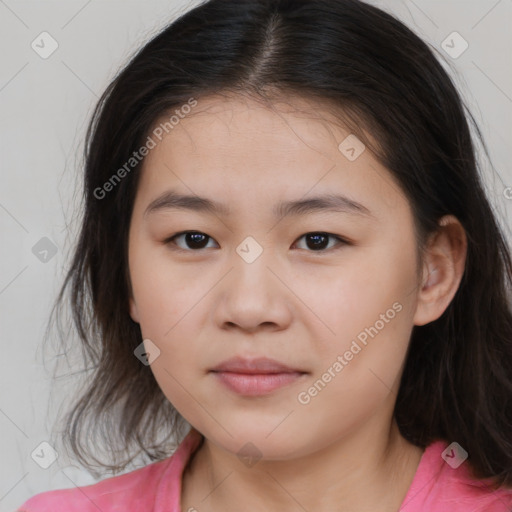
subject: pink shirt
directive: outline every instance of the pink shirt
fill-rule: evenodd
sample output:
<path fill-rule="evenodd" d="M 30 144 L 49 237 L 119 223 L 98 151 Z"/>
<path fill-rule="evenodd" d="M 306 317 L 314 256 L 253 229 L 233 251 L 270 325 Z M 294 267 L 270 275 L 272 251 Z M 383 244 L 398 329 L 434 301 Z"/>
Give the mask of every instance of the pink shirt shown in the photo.
<path fill-rule="evenodd" d="M 181 512 L 180 503 L 182 473 L 189 459 L 199 445 L 203 436 L 192 428 L 173 455 L 162 461 L 156 462 L 122 475 L 110 477 L 92 485 L 44 492 L 37 494 L 24 503 L 17 512 L 172 512 Z M 412 483 L 398 512 L 512 512 L 512 489 L 491 492 L 484 482 L 471 479 L 465 463 L 454 469 L 442 459 L 441 454 L 448 444 L 443 441 L 436 441 L 427 447 L 423 454 Z"/>

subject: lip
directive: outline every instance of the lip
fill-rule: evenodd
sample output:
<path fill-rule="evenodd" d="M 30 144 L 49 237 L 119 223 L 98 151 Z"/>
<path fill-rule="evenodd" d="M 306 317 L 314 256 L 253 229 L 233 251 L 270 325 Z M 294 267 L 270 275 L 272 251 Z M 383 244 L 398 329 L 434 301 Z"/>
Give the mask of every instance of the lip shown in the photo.
<path fill-rule="evenodd" d="M 306 373 L 299 369 L 290 367 L 272 359 L 264 357 L 254 358 L 245 358 L 237 356 L 229 359 L 221 363 L 211 370 L 215 372 L 227 372 L 249 374 L 268 374 L 295 373 L 293 372 Z"/>
<path fill-rule="evenodd" d="M 298 369 L 287 366 L 275 360 L 263 357 L 263 358 L 248 359 L 239 357 L 234 357 L 220 364 L 211 370 L 217 380 L 234 392 L 246 396 L 252 396 L 265 395 L 290 384 L 294 383 L 307 373 Z"/>

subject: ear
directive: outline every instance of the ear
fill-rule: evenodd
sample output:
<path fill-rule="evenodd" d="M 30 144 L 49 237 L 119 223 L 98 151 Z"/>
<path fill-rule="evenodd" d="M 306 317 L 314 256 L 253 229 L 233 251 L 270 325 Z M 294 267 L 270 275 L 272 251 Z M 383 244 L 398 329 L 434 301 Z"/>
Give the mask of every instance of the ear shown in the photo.
<path fill-rule="evenodd" d="M 439 318 L 449 305 L 456 293 L 464 272 L 467 249 L 467 240 L 465 231 L 457 218 L 452 215 L 445 215 L 439 222 L 439 228 L 431 237 L 425 252 L 422 283 L 418 296 L 418 301 L 414 318 L 414 324 L 419 326 L 427 324 Z"/>
<path fill-rule="evenodd" d="M 133 296 L 130 296 L 129 303 L 129 309 L 130 315 L 133 321 L 137 323 L 139 323 L 139 316 L 137 307 L 134 299 Z"/>

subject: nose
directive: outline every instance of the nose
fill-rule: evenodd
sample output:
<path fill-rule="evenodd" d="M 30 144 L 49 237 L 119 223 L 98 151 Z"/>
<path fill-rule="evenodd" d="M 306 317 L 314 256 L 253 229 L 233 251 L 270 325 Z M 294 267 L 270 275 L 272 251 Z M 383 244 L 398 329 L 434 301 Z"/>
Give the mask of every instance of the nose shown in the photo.
<path fill-rule="evenodd" d="M 275 258 L 271 258 L 271 250 L 265 249 L 257 259 L 249 263 L 236 253 L 230 260 L 231 269 L 217 287 L 215 319 L 220 328 L 229 330 L 238 329 L 248 332 L 253 333 L 259 330 L 276 331 L 284 329 L 290 324 L 292 317 L 292 304 L 293 294 L 287 286 L 285 271 L 279 268 Z"/>

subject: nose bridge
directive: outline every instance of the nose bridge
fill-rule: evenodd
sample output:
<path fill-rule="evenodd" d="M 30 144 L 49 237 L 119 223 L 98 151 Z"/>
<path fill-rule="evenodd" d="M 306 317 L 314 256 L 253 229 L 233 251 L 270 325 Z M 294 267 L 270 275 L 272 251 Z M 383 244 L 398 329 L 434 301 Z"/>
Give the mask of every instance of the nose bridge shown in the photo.
<path fill-rule="evenodd" d="M 231 270 L 219 290 L 217 313 L 222 321 L 237 324 L 241 327 L 254 329 L 258 324 L 271 322 L 277 325 L 284 323 L 289 316 L 286 312 L 290 306 L 282 295 L 285 290 L 274 274 L 276 265 L 272 249 L 259 243 L 255 237 L 248 236 L 236 247 L 234 253 L 230 256 L 228 265 Z"/>
<path fill-rule="evenodd" d="M 245 237 L 235 246 L 225 262 L 228 273 L 218 286 L 216 293 L 214 311 L 215 322 L 222 329 L 237 327 L 247 332 L 253 332 L 259 329 L 274 329 L 281 330 L 289 327 L 293 319 L 293 299 L 286 285 L 287 279 L 285 273 L 286 265 L 281 265 L 285 260 L 279 257 L 279 251 L 274 248 L 277 238 L 261 230 L 246 233 Z"/>
<path fill-rule="evenodd" d="M 242 241 L 235 249 L 236 254 L 238 255 L 245 264 L 251 266 L 257 261 L 262 259 L 262 255 L 266 253 L 263 259 L 267 258 L 269 249 L 267 243 L 265 249 L 263 244 L 269 240 L 263 241 L 260 235 L 260 243 L 253 235 L 247 235 Z"/>
<path fill-rule="evenodd" d="M 260 236 L 261 243 L 253 236 L 249 234 L 236 248 L 232 260 L 234 265 L 235 279 L 250 286 L 256 286 L 262 284 L 268 285 L 269 278 L 272 277 L 268 266 L 272 266 L 272 251 L 266 243 L 265 246 L 263 241 Z"/>

